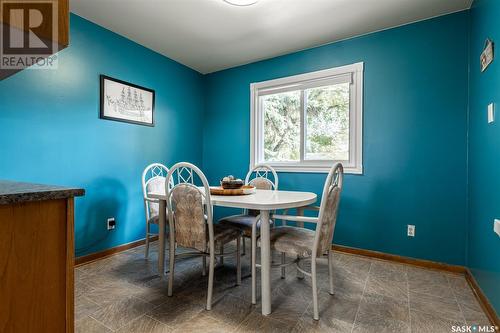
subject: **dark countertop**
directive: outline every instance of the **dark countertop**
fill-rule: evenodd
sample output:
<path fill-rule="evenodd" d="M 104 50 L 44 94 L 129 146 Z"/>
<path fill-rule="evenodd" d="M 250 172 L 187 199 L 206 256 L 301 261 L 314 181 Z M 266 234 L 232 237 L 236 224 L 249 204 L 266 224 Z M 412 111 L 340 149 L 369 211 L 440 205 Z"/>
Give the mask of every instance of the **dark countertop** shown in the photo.
<path fill-rule="evenodd" d="M 34 201 L 64 199 L 77 196 L 82 196 L 86 193 L 84 189 L 38 184 L 20 182 L 4 180 L 0 180 L 0 205 L 10 204 Z"/>

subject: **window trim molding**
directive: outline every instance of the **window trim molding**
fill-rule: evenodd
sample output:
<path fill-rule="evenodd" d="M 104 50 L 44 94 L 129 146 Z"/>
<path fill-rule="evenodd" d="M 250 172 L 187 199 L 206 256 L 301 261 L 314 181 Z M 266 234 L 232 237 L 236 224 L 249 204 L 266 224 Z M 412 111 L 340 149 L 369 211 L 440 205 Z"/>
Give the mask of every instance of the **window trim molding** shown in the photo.
<path fill-rule="evenodd" d="M 350 134 L 355 133 L 350 138 L 350 163 L 343 164 L 345 173 L 354 174 L 363 174 L 363 166 L 362 162 L 363 154 L 363 147 L 362 143 L 363 135 L 363 94 L 364 62 L 359 62 L 353 64 L 312 72 L 259 82 L 250 84 L 250 170 L 260 162 L 257 154 L 261 153 L 258 148 L 263 146 L 261 142 L 257 143 L 257 140 L 263 140 L 258 136 L 262 131 L 262 121 L 259 119 L 261 116 L 258 111 L 258 105 L 259 89 L 270 88 L 274 86 L 297 85 L 305 81 L 320 80 L 330 76 L 343 75 L 341 74 L 352 73 L 352 89 L 355 89 L 355 93 L 350 102 L 354 112 L 350 111 Z M 304 161 L 298 163 L 280 162 L 265 162 L 275 168 L 279 172 L 308 172 L 325 173 L 329 171 L 332 165 L 332 161 Z M 304 144 L 302 139 L 300 145 Z M 302 122 L 301 127 L 305 126 Z"/>

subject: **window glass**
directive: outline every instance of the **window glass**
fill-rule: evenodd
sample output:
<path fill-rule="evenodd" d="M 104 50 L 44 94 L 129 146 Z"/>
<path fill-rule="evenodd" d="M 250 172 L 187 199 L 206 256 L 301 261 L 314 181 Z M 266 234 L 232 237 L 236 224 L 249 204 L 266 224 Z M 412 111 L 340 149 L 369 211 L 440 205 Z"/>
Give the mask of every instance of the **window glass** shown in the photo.
<path fill-rule="evenodd" d="M 330 160 L 345 161 L 349 160 L 349 103 L 350 99 L 349 92 L 349 83 L 340 84 L 314 88 L 305 90 L 306 119 L 305 152 L 305 160 Z"/>
<path fill-rule="evenodd" d="M 264 161 L 296 161 L 300 160 L 300 97 L 301 95 L 300 90 L 262 96 L 261 101 L 264 117 Z"/>

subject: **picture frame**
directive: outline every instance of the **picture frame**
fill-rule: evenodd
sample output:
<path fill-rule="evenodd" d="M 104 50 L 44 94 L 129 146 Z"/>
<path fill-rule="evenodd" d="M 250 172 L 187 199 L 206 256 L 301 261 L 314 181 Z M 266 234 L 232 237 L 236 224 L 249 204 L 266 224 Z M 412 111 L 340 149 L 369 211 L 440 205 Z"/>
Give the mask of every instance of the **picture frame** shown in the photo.
<path fill-rule="evenodd" d="M 482 53 L 481 54 L 480 58 L 481 72 L 484 72 L 493 61 L 494 59 L 494 44 L 492 40 L 488 39 L 486 39 L 484 48 Z"/>
<path fill-rule="evenodd" d="M 155 90 L 104 75 L 100 75 L 100 119 L 104 119 L 146 126 L 155 127 L 154 107 L 155 109 Z"/>

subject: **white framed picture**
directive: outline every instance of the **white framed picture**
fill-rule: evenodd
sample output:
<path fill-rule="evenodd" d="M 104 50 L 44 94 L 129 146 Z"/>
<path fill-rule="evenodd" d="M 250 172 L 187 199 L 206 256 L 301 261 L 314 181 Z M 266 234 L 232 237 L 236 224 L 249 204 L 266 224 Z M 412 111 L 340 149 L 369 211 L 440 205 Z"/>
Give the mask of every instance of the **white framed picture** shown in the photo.
<path fill-rule="evenodd" d="M 155 91 L 151 89 L 140 86 L 104 75 L 100 75 L 100 118 L 148 126 L 154 126 L 154 117 Z"/>

